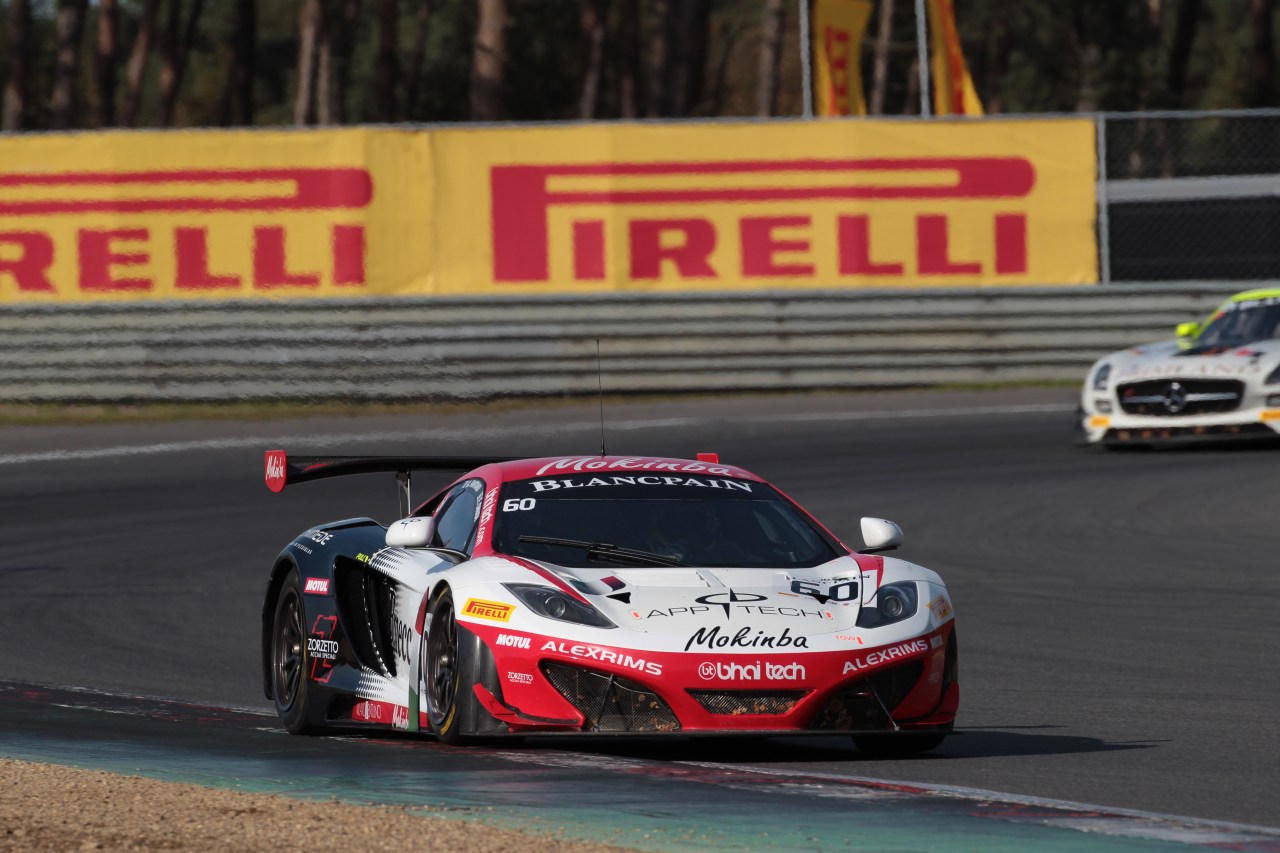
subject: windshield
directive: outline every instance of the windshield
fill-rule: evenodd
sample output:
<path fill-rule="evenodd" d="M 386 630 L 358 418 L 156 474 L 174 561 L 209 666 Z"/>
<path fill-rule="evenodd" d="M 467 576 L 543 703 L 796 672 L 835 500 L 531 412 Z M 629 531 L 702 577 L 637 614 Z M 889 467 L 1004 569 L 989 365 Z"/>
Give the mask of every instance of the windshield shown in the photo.
<path fill-rule="evenodd" d="M 496 551 L 571 567 L 617 567 L 619 562 L 582 547 L 583 542 L 601 543 L 658 556 L 689 566 L 756 568 L 801 568 L 819 565 L 844 554 L 835 542 L 773 488 L 763 483 L 709 476 L 619 476 L 602 474 L 509 482 L 503 486 L 498 503 L 494 545 Z M 576 539 L 576 544 L 521 541 L 522 537 Z"/>
<path fill-rule="evenodd" d="M 1193 344 L 1197 350 L 1220 347 L 1230 347 L 1275 337 L 1280 323 L 1280 297 L 1272 296 L 1229 303 L 1211 318 Z"/>

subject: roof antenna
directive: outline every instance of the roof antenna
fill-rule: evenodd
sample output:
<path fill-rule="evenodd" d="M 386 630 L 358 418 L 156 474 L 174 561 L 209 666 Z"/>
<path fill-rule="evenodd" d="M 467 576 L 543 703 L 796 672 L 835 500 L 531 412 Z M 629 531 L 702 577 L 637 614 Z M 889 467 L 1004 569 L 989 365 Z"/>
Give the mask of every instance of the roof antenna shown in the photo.
<path fill-rule="evenodd" d="M 601 457 L 606 456 L 605 437 L 605 428 L 603 404 L 602 367 L 600 347 L 600 339 L 596 339 L 598 377 L 598 395 L 600 416 L 601 438 Z"/>

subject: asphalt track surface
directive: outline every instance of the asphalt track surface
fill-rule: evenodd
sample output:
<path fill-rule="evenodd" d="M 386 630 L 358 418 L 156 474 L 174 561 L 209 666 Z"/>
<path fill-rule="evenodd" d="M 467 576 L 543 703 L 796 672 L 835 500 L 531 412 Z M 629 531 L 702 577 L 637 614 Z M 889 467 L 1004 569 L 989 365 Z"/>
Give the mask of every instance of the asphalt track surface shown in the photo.
<path fill-rule="evenodd" d="M 1072 392 L 1060 390 L 800 396 L 608 404 L 609 452 L 687 456 L 708 449 L 775 482 L 854 544 L 861 514 L 893 518 L 907 532 L 902 556 L 941 572 L 955 600 L 961 646 L 961 733 L 929 756 L 903 761 L 867 760 L 841 739 L 776 739 L 754 747 L 731 743 L 534 745 L 536 754 L 608 762 L 644 758 L 728 763 L 741 770 L 852 776 L 973 788 L 1280 828 L 1280 666 L 1277 453 L 1273 448 L 1201 449 L 1168 452 L 1090 453 L 1071 446 Z M 257 663 L 258 617 L 265 570 L 289 537 L 319 521 L 368 514 L 389 521 L 396 505 L 392 481 L 375 475 L 309 484 L 273 496 L 262 484 L 262 450 L 281 445 L 292 452 L 548 455 L 594 453 L 600 440 L 594 405 L 576 404 L 396 417 L 324 419 L 248 424 L 197 423 L 0 429 L 0 680 L 74 686 L 252 710 L 266 710 Z M 424 477 L 415 484 L 418 498 L 432 490 Z"/>

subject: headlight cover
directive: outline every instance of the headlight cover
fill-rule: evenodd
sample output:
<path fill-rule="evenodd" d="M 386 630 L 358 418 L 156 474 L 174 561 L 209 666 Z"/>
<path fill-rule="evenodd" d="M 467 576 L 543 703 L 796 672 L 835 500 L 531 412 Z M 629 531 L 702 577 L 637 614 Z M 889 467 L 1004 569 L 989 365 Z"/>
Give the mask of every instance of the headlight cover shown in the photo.
<path fill-rule="evenodd" d="M 1110 363 L 1104 363 L 1097 368 L 1093 375 L 1092 382 L 1092 387 L 1094 391 L 1103 391 L 1107 390 L 1111 369 Z"/>
<path fill-rule="evenodd" d="M 1280 364 L 1265 378 L 1265 385 L 1272 385 L 1280 383 Z"/>
<path fill-rule="evenodd" d="M 881 627 L 908 619 L 918 611 L 919 599 L 916 582 L 901 582 L 881 586 L 876 594 L 875 606 L 865 606 L 861 608 L 856 624 L 863 628 Z"/>
<path fill-rule="evenodd" d="M 506 589 L 537 614 L 550 619 L 602 628 L 616 628 L 614 624 L 594 608 L 578 601 L 561 591 L 550 587 L 534 584 L 502 584 Z"/>

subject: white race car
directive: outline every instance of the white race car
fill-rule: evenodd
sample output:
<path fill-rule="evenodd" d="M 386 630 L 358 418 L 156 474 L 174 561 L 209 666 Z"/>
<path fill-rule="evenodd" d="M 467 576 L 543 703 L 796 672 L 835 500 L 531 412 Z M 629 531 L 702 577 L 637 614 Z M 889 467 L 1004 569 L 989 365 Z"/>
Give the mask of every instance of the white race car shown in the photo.
<path fill-rule="evenodd" d="M 900 545 L 901 530 L 883 519 L 863 518 L 864 549 L 849 549 L 789 498 L 757 476 L 703 453 L 696 460 L 603 456 L 513 460 L 382 457 L 290 458 L 282 451 L 267 452 L 265 481 L 272 490 L 323 477 L 380 471 L 400 473 L 402 518 L 386 527 L 363 517 L 316 526 L 290 541 L 272 565 L 261 615 L 264 689 L 287 729 L 297 734 L 375 726 L 430 732 L 449 744 L 474 736 L 609 734 L 849 734 L 864 751 L 890 755 L 931 750 L 951 731 L 958 705 L 957 650 L 951 601 L 940 576 L 912 563 L 879 555 Z M 410 513 L 407 472 L 426 469 L 468 472 Z"/>
<path fill-rule="evenodd" d="M 1189 322 L 1178 325 L 1175 339 L 1133 347 L 1104 357 L 1092 365 L 1082 390 L 1082 427 L 1087 443 L 1109 446 L 1153 444 L 1188 440 L 1275 439 L 1280 430 L 1280 289 L 1246 291 L 1229 298 L 1202 323 Z"/>

